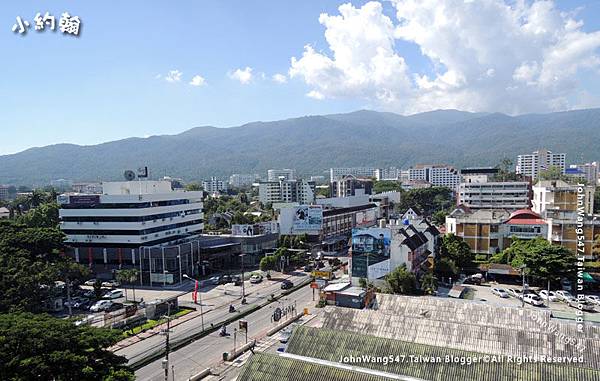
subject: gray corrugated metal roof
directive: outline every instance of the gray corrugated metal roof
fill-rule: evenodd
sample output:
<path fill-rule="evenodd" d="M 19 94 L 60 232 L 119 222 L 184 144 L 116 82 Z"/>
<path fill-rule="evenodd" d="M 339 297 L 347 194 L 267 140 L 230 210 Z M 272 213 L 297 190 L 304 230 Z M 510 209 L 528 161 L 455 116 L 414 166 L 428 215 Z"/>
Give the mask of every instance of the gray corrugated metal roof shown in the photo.
<path fill-rule="evenodd" d="M 343 357 L 355 357 L 354 365 L 371 369 L 428 380 L 437 381 L 457 380 L 464 381 L 565 381 L 569 380 L 584 381 L 600 380 L 600 371 L 578 366 L 534 362 L 519 364 L 515 362 L 481 362 L 468 365 L 459 362 L 445 361 L 446 357 L 455 358 L 483 358 L 483 354 L 474 351 L 475 347 L 468 351 L 421 344 L 345 331 L 302 326 L 295 329 L 287 348 L 288 352 L 298 355 L 339 362 Z M 398 360 L 385 362 L 377 361 L 365 361 L 366 356 L 371 359 L 397 356 Z M 414 359 L 433 359 L 436 361 L 415 361 Z"/>

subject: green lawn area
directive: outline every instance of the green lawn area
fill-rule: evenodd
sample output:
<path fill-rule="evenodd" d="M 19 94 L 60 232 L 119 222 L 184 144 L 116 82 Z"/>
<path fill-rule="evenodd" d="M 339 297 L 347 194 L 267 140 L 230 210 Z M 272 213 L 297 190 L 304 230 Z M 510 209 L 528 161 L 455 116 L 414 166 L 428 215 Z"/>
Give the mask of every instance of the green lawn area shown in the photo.
<path fill-rule="evenodd" d="M 135 335 L 153 328 L 161 324 L 166 322 L 167 320 L 166 318 L 162 318 L 157 320 L 147 320 L 143 325 L 137 326 L 132 329 L 130 329 L 123 331 L 123 337 L 126 338 Z M 193 311 L 193 309 L 181 308 L 180 310 L 170 315 L 171 319 L 175 319 L 179 317 L 183 316 Z"/>

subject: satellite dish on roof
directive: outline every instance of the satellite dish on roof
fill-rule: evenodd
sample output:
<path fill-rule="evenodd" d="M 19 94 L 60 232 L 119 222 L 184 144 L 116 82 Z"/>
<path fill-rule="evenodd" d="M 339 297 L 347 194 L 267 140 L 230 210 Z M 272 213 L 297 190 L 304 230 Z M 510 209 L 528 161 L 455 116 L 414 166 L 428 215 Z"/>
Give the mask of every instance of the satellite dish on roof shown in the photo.
<path fill-rule="evenodd" d="M 130 170 L 126 170 L 124 173 L 124 177 L 127 181 L 131 181 L 135 179 L 136 176 L 134 171 Z"/>

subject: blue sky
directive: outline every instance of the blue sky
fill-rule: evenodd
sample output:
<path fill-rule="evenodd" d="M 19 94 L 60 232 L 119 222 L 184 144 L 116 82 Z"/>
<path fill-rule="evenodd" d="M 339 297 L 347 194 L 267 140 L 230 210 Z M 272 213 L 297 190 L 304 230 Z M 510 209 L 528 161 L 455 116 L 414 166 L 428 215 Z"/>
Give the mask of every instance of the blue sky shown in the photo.
<path fill-rule="evenodd" d="M 488 103 L 477 104 L 465 94 L 486 91 L 471 85 L 469 63 L 443 55 L 446 50 L 406 31 L 394 39 L 390 67 L 395 79 L 406 74 L 406 78 L 388 89 L 389 77 L 377 83 L 380 68 L 354 73 L 347 65 L 374 58 L 361 56 L 365 44 L 346 63 L 341 56 L 352 37 L 352 23 L 366 20 L 367 30 L 388 17 L 396 28 L 400 25 L 394 4 L 385 2 L 380 7 L 363 7 L 366 1 L 351 1 L 356 14 L 343 25 L 332 20 L 319 22 L 319 14 L 339 15 L 342 1 L 239 1 L 220 0 L 216 1 L 5 1 L 0 4 L 0 41 L 4 58 L 0 62 L 0 124 L 1 128 L 0 155 L 14 153 L 30 147 L 59 143 L 94 144 L 126 137 L 178 133 L 196 126 L 207 125 L 226 127 L 258 120 L 273 120 L 310 114 L 336 113 L 368 108 L 407 113 L 437 108 L 488 109 L 497 107 L 492 96 Z M 78 38 L 51 31 L 37 32 L 31 27 L 24 37 L 10 31 L 18 15 L 33 23 L 34 13 L 47 11 L 59 18 L 64 10 L 81 18 L 83 26 Z M 591 63 L 566 80 L 593 107 L 600 95 L 596 64 L 590 58 L 598 52 L 594 44 L 585 55 Z M 556 1 L 557 11 L 572 12 L 580 8 L 575 18 L 582 22 L 581 33 L 593 33 L 600 30 L 600 1 Z M 559 92 L 542 105 L 531 105 L 531 109 L 499 109 L 506 112 L 549 111 L 542 107 L 577 108 L 572 88 L 570 93 Z M 424 91 L 432 86 L 443 87 L 454 83 L 457 92 L 434 97 Z M 252 67 L 252 80 L 245 85 L 234 78 L 234 70 Z M 182 73 L 179 81 L 169 82 L 164 79 L 172 69 Z M 365 41 L 376 47 L 393 37 L 377 38 Z M 206 81 L 198 87 L 188 84 L 196 74 Z M 286 75 L 286 83 L 277 83 L 271 77 L 277 73 Z M 529 73 L 535 61 L 531 58 L 519 73 Z M 299 61 L 290 79 L 291 57 L 296 57 Z M 316 65 L 323 59 L 331 60 L 325 69 Z M 314 48 L 315 54 L 304 54 L 307 43 Z M 412 13 L 406 18 L 417 22 L 420 15 Z M 501 69 L 486 69 L 491 78 Z M 325 31 L 331 31 L 331 41 L 325 38 Z M 457 71 L 459 80 L 452 79 Z"/>

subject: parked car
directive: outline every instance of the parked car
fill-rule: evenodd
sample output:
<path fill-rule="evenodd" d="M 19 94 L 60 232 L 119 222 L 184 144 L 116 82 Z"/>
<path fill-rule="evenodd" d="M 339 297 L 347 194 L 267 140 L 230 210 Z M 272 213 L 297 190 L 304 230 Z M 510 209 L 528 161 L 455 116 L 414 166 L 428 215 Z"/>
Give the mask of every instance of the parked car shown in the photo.
<path fill-rule="evenodd" d="M 227 275 L 222 275 L 219 280 L 220 284 L 225 284 L 233 282 L 231 276 Z"/>
<path fill-rule="evenodd" d="M 543 305 L 543 300 L 538 296 L 534 294 L 528 293 L 523 296 L 523 300 L 524 302 L 535 306 L 539 306 Z"/>
<path fill-rule="evenodd" d="M 552 302 L 559 300 L 555 292 L 553 291 L 542 290 L 539 292 L 539 296 L 544 300 L 548 300 Z"/>
<path fill-rule="evenodd" d="M 287 343 L 292 335 L 293 331 L 290 329 L 286 329 L 288 330 L 284 330 L 281 332 L 279 341 L 282 343 Z"/>
<path fill-rule="evenodd" d="M 97 312 L 106 311 L 113 304 L 115 304 L 110 300 L 100 300 L 92 305 L 90 308 L 90 312 Z"/>
<path fill-rule="evenodd" d="M 81 308 L 81 306 L 87 302 L 89 302 L 89 299 L 81 297 L 72 297 L 70 303 L 69 302 L 69 300 L 65 301 L 64 304 L 65 307 L 69 307 L 69 304 L 70 304 L 72 308 Z"/>
<path fill-rule="evenodd" d="M 600 297 L 599 297 L 596 295 L 586 295 L 585 297 L 586 301 L 592 304 L 599 305 L 600 305 Z"/>
<path fill-rule="evenodd" d="M 258 274 L 253 274 L 250 278 L 250 283 L 256 284 L 262 282 L 263 278 L 262 275 Z"/>
<path fill-rule="evenodd" d="M 313 266 L 309 264 L 310 265 L 305 265 L 303 269 L 304 272 L 311 272 L 313 270 Z"/>
<path fill-rule="evenodd" d="M 568 299 L 574 298 L 570 293 L 570 292 L 562 290 L 555 291 L 555 293 L 558 300 L 567 302 Z"/>
<path fill-rule="evenodd" d="M 561 281 L 561 286 L 564 291 L 570 291 L 572 290 L 571 283 L 568 279 L 564 278 Z"/>
<path fill-rule="evenodd" d="M 92 278 L 94 279 L 90 279 L 84 282 L 85 285 L 92 286 L 96 283 L 96 279 Z"/>
<path fill-rule="evenodd" d="M 219 285 L 220 283 L 220 276 L 215 276 L 208 279 L 209 284 L 215 285 Z"/>
<path fill-rule="evenodd" d="M 124 306 L 122 303 L 114 303 L 105 311 L 110 312 L 116 311 L 125 307 Z"/>
<path fill-rule="evenodd" d="M 522 291 L 520 289 L 516 289 L 512 288 L 507 290 L 509 295 L 519 299 L 521 299 L 522 295 Z"/>
<path fill-rule="evenodd" d="M 591 312 L 595 312 L 595 308 L 592 304 L 587 302 L 583 299 L 584 300 L 577 299 L 573 297 L 569 297 L 565 301 L 569 306 L 574 308 L 579 309 L 579 306 L 581 306 L 581 310 Z"/>
<path fill-rule="evenodd" d="M 294 286 L 293 282 L 290 281 L 286 279 L 281 282 L 281 289 L 285 290 L 288 289 L 292 288 Z"/>
<path fill-rule="evenodd" d="M 110 299 L 114 299 L 119 298 L 124 296 L 123 291 L 121 290 L 110 290 L 103 295 L 103 298 Z"/>
<path fill-rule="evenodd" d="M 83 297 L 88 298 L 94 298 L 96 294 L 94 290 L 92 289 L 90 290 L 86 290 L 82 295 Z"/>
<path fill-rule="evenodd" d="M 108 287 L 112 288 L 119 287 L 120 285 L 120 283 L 118 281 L 114 280 L 108 280 L 110 281 L 106 281 L 102 282 L 102 287 Z"/>
<path fill-rule="evenodd" d="M 492 288 L 492 293 L 502 298 L 508 298 L 509 296 L 506 290 L 502 288 Z"/>

